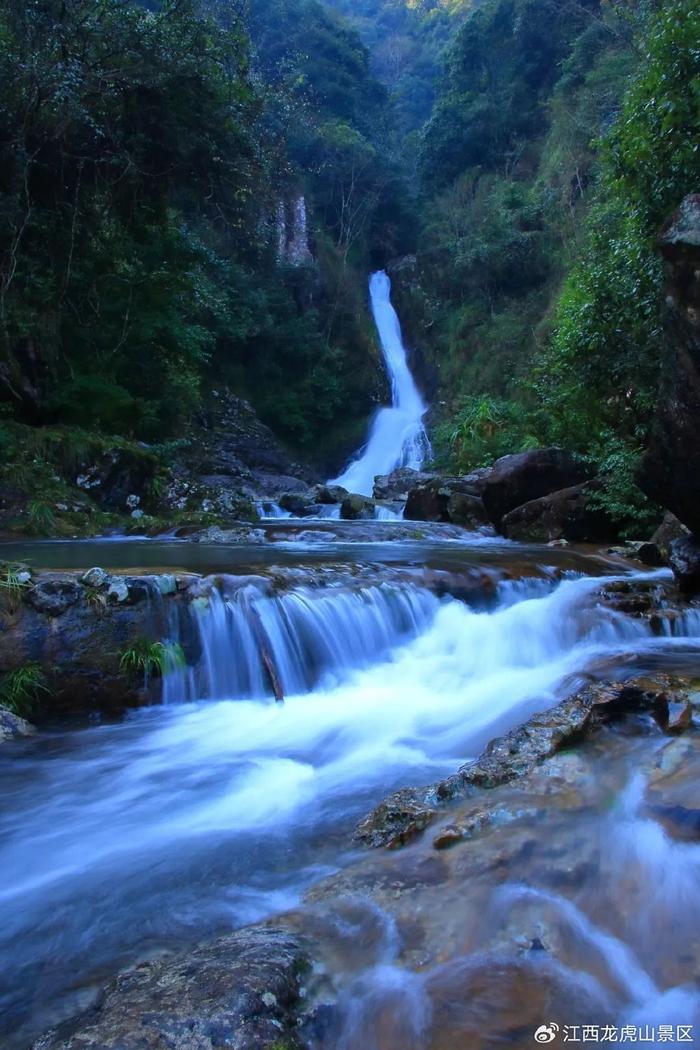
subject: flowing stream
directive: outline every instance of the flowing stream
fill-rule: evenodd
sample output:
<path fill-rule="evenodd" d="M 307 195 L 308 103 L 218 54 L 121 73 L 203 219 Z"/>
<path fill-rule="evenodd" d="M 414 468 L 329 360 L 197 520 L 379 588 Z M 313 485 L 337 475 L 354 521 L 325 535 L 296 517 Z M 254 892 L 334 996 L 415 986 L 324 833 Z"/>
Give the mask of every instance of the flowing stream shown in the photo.
<path fill-rule="evenodd" d="M 374 476 L 387 474 L 400 466 L 420 469 L 430 454 L 430 445 L 422 422 L 427 408 L 419 393 L 409 368 L 398 317 L 391 303 L 391 282 L 385 271 L 378 271 L 370 278 L 370 293 L 372 310 L 379 337 L 386 368 L 391 382 L 392 405 L 379 410 L 372 422 L 367 443 L 358 455 L 339 476 L 328 483 L 342 486 L 351 492 L 372 496 Z"/>
<path fill-rule="evenodd" d="M 591 575 L 551 570 L 559 552 L 532 549 L 540 571 L 499 583 L 483 608 L 435 592 L 419 577 L 391 577 L 375 562 L 375 579 L 343 579 L 319 590 L 301 580 L 274 594 L 259 580 L 224 578 L 171 629 L 198 638 L 198 666 L 165 680 L 163 704 L 140 710 L 119 723 L 45 732 L 33 740 L 5 746 L 0 757 L 0 871 L 1 1021 L 7 1046 L 24 1047 L 35 1033 L 88 1004 L 97 985 L 120 967 L 297 905 L 311 882 L 340 870 L 354 858 L 349 831 L 377 800 L 399 786 L 436 780 L 477 755 L 488 740 L 555 702 L 588 674 L 699 659 L 700 612 L 677 618 L 665 634 L 654 635 L 647 620 L 628 617 L 599 602 L 601 564 L 590 560 Z M 250 618 L 262 628 L 287 696 L 284 704 L 274 703 Z M 363 1047 L 365 1022 L 352 1013 L 342 1045 Z M 468 557 L 494 558 L 494 548 L 482 540 L 477 553 L 465 535 Z M 504 555 L 516 574 L 524 554 L 512 544 Z M 662 585 L 669 573 L 662 571 L 644 576 Z M 383 976 L 396 984 L 392 962 Z M 432 556 L 427 542 L 421 561 Z"/>

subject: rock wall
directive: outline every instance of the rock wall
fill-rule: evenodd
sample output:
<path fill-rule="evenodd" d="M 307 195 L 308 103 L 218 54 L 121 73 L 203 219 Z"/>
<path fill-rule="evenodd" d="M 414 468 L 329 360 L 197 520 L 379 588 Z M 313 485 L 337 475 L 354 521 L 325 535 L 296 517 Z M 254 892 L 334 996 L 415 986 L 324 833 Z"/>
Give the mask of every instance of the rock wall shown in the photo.
<path fill-rule="evenodd" d="M 644 458 L 639 479 L 642 489 L 652 498 L 671 511 L 693 532 L 700 535 L 700 193 L 685 198 L 678 210 L 662 229 L 659 244 L 664 260 L 667 278 L 666 301 L 666 330 L 668 341 L 668 355 L 663 368 L 656 415 L 648 450 Z"/>

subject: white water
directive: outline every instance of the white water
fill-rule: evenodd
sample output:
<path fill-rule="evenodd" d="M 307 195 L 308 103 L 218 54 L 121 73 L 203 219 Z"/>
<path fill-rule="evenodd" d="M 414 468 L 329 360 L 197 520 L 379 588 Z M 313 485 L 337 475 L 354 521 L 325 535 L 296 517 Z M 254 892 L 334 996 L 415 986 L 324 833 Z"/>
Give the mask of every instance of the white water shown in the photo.
<path fill-rule="evenodd" d="M 135 714 L 129 721 L 38 740 L 0 770 L 0 792 L 6 804 L 0 818 L 0 973 L 0 1014 L 22 1014 L 26 986 L 34 987 L 35 1001 L 50 1004 L 64 994 L 69 977 L 78 986 L 103 966 L 108 969 L 168 944 L 205 938 L 209 932 L 238 925 L 292 905 L 311 880 L 339 863 L 350 827 L 381 795 L 400 785 L 437 779 L 478 753 L 488 738 L 548 706 L 588 668 L 618 655 L 700 645 L 694 620 L 687 625 L 694 638 L 652 638 L 647 625 L 597 604 L 598 579 L 567 580 L 545 596 L 537 579 L 493 612 L 476 612 L 455 601 L 383 587 L 313 596 L 301 589 L 278 599 L 218 596 L 202 610 L 200 627 L 206 640 L 203 676 L 213 696 L 233 698 L 157 708 Z M 234 699 L 265 690 L 258 657 L 249 656 L 244 611 L 254 599 L 286 682 L 300 690 L 280 706 L 267 699 Z M 324 671 L 345 663 L 360 666 L 334 686 Z M 311 670 L 298 646 L 308 645 L 318 662 Z"/>
<path fill-rule="evenodd" d="M 430 447 L 423 424 L 423 417 L 427 408 L 418 391 L 408 365 L 399 320 L 390 300 L 391 282 L 385 271 L 378 271 L 370 278 L 370 293 L 372 310 L 392 390 L 392 405 L 379 410 L 372 422 L 367 444 L 341 475 L 328 483 L 344 487 L 351 492 L 372 496 L 375 475 L 384 475 L 401 466 L 420 469 L 430 453 Z"/>

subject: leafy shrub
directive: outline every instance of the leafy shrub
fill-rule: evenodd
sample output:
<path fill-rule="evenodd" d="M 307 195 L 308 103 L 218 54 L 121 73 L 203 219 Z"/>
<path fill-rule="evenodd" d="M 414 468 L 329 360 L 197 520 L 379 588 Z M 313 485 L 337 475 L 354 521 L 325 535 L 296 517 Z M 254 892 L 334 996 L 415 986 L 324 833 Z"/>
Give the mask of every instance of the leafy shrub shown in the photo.
<path fill-rule="evenodd" d="M 464 472 L 479 466 L 488 465 L 501 455 L 537 447 L 539 442 L 535 436 L 528 432 L 526 413 L 517 403 L 487 396 L 467 398 L 454 420 L 437 428 L 436 439 L 438 455 L 449 462 L 459 471 Z"/>

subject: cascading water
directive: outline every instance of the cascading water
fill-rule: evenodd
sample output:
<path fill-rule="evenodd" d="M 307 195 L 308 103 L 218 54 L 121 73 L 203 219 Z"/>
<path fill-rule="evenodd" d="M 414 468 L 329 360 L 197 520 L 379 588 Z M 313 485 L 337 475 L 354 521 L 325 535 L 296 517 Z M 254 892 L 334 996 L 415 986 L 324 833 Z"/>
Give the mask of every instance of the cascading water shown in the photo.
<path fill-rule="evenodd" d="M 328 483 L 343 487 L 352 492 L 371 496 L 375 476 L 386 474 L 401 466 L 420 469 L 430 454 L 430 447 L 423 423 L 423 418 L 427 409 L 418 391 L 408 365 L 399 320 L 390 300 L 391 282 L 385 271 L 378 271 L 370 278 L 370 293 L 372 309 L 388 374 L 391 381 L 392 405 L 379 410 L 372 423 L 367 444 L 341 475 Z"/>
<path fill-rule="evenodd" d="M 599 603 L 600 579 L 585 577 L 561 582 L 534 580 L 503 588 L 502 601 L 491 611 L 479 611 L 409 584 L 291 589 L 280 596 L 247 582 L 228 592 L 225 581 L 192 611 L 201 646 L 200 664 L 189 676 L 175 675 L 167 684 L 172 700 L 209 696 L 213 700 L 146 708 L 120 724 L 47 735 L 16 747 L 11 764 L 0 765 L 0 793 L 5 803 L 0 818 L 0 957 L 3 973 L 0 1012 L 9 1033 L 36 1009 L 38 1029 L 85 1004 L 71 994 L 126 962 L 257 919 L 296 904 L 311 881 L 338 869 L 350 827 L 383 795 L 398 786 L 438 779 L 478 753 L 487 740 L 549 705 L 591 669 L 630 655 L 697 649 L 700 624 L 693 618 L 678 623 L 673 637 L 655 636 L 646 620 L 630 618 Z M 416 995 L 412 1026 L 418 1034 L 427 1020 L 421 1006 L 424 984 L 383 962 L 369 983 L 400 1001 L 408 980 Z M 259 631 L 289 695 L 284 705 L 271 702 Z M 353 1038 L 334 1046 L 362 1046 Z M 664 580 L 664 571 L 644 578 Z"/>
<path fill-rule="evenodd" d="M 164 678 L 163 697 L 166 704 L 199 699 L 261 698 L 272 695 L 271 673 L 282 695 L 305 693 L 322 683 L 329 685 L 350 671 L 369 665 L 426 629 L 440 605 L 438 599 L 424 588 L 385 584 L 353 590 L 336 588 L 325 591 L 301 588 L 279 596 L 269 595 L 257 585 L 236 586 L 235 578 L 221 578 L 222 592 L 213 587 L 207 596 L 197 600 L 188 616 L 193 617 L 202 656 L 197 666 L 184 676 L 178 669 Z M 174 624 L 174 641 L 180 641 L 181 625 Z"/>

